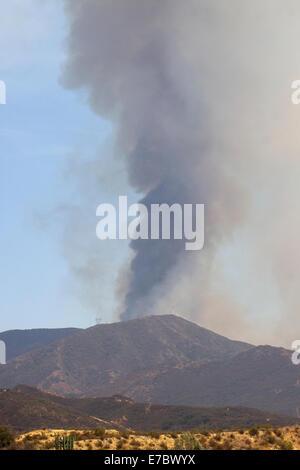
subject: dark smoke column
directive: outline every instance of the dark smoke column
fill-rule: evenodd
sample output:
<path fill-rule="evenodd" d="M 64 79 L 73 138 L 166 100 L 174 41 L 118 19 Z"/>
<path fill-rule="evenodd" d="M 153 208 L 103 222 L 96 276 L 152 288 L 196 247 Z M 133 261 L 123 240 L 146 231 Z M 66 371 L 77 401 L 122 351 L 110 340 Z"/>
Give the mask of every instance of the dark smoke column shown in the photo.
<path fill-rule="evenodd" d="M 130 269 L 130 282 L 121 319 L 136 318 L 151 313 L 170 313 L 170 311 L 155 311 L 159 298 L 164 296 L 170 285 L 170 277 L 178 281 L 190 272 L 190 264 L 198 264 L 200 271 L 206 269 L 217 245 L 239 222 L 243 208 L 243 196 L 237 183 L 224 172 L 225 163 L 224 154 L 212 150 L 214 127 L 212 110 L 209 104 L 209 92 L 214 102 L 216 90 L 210 80 L 211 63 L 218 60 L 216 54 L 220 46 L 215 40 L 215 32 L 210 32 L 217 16 L 217 2 L 196 0 L 185 2 L 181 0 L 65 0 L 67 14 L 70 20 L 69 53 L 63 80 L 67 88 L 88 88 L 90 106 L 97 113 L 112 120 L 116 124 L 119 155 L 126 158 L 130 182 L 135 189 L 144 194 L 143 203 L 148 206 L 152 203 L 206 203 L 206 247 L 202 252 L 185 252 L 181 241 L 135 241 L 131 243 L 134 256 Z"/>

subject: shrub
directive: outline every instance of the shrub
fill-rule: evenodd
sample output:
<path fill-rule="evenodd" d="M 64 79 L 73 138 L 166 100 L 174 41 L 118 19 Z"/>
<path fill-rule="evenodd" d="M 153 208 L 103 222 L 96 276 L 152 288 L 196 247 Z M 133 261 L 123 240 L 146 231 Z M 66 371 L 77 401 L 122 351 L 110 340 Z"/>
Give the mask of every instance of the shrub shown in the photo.
<path fill-rule="evenodd" d="M 272 444 L 272 445 L 276 443 L 276 439 L 272 434 L 271 432 L 267 432 L 266 434 L 265 432 L 265 440 L 267 443 Z"/>
<path fill-rule="evenodd" d="M 123 430 L 119 432 L 119 435 L 123 438 L 127 440 L 129 438 L 130 434 L 128 430 Z"/>
<path fill-rule="evenodd" d="M 80 432 L 76 431 L 71 431 L 69 435 L 74 438 L 74 442 L 75 441 L 81 440 L 81 436 L 82 436 Z"/>
<path fill-rule="evenodd" d="M 195 436 L 189 432 L 186 432 L 176 439 L 175 440 L 174 445 L 174 449 L 177 450 L 204 450 L 204 448 L 200 442 L 201 441 L 197 440 Z"/>
<path fill-rule="evenodd" d="M 93 439 L 95 436 L 95 432 L 97 428 L 94 430 L 86 430 L 83 432 L 78 433 L 78 437 L 76 439 L 74 435 L 75 440 L 84 440 Z"/>
<path fill-rule="evenodd" d="M 201 430 L 201 429 L 198 431 L 200 435 L 201 433 L 203 436 L 207 436 L 207 438 L 210 434 L 211 433 L 207 430 Z"/>
<path fill-rule="evenodd" d="M 44 450 L 49 450 L 55 447 L 55 441 L 53 440 L 48 440 L 50 441 L 46 441 L 44 444 Z"/>
<path fill-rule="evenodd" d="M 140 442 L 134 438 L 132 440 L 131 438 L 130 445 L 137 448 L 140 446 Z"/>
<path fill-rule="evenodd" d="M 223 450 L 232 450 L 233 445 L 232 444 L 228 439 L 223 442 L 223 447 L 222 445 Z"/>
<path fill-rule="evenodd" d="M 6 427 L 0 427 L 0 448 L 3 448 L 11 446 L 14 442 L 14 437 L 10 430 Z"/>
<path fill-rule="evenodd" d="M 249 435 L 253 436 L 257 436 L 259 433 L 259 431 L 257 427 L 254 427 L 249 430 Z"/>
<path fill-rule="evenodd" d="M 149 436 L 153 438 L 154 439 L 159 439 L 162 433 L 163 432 L 155 430 L 150 432 L 149 431 Z"/>
<path fill-rule="evenodd" d="M 219 449 L 219 445 L 220 445 L 214 438 L 210 438 L 210 440 L 208 442 L 209 448 L 212 449 L 216 450 Z"/>
<path fill-rule="evenodd" d="M 106 432 L 105 428 L 99 427 L 94 430 L 94 434 L 101 439 L 104 439 L 106 434 Z"/>
<path fill-rule="evenodd" d="M 121 450 L 123 447 L 123 441 L 121 440 L 119 440 L 116 447 L 117 450 Z"/>
<path fill-rule="evenodd" d="M 280 449 L 283 450 L 293 450 L 294 448 L 294 447 L 292 442 L 287 440 L 282 440 L 279 444 Z"/>

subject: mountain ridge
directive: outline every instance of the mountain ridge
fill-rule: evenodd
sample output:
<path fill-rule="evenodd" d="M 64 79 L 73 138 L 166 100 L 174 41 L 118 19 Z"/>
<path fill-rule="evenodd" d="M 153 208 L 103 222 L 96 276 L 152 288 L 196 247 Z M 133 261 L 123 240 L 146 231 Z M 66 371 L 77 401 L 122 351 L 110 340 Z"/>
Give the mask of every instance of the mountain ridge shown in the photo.
<path fill-rule="evenodd" d="M 7 360 L 10 360 L 29 351 L 35 350 L 59 340 L 65 337 L 70 336 L 82 330 L 78 328 L 39 328 L 41 329 L 9 330 L 0 332 L 0 340 L 4 341 L 6 345 L 6 355 Z"/>
<path fill-rule="evenodd" d="M 110 397 L 88 398 L 66 398 L 23 385 L 19 385 L 12 389 L 6 390 L 0 390 L 0 423 L 20 432 L 46 428 L 63 429 L 94 429 L 100 426 L 108 429 L 145 431 L 162 430 L 166 431 L 196 429 L 200 428 L 204 430 L 219 429 L 246 428 L 258 425 L 286 426 L 300 423 L 300 419 L 264 412 L 260 410 L 243 407 L 211 408 L 140 403 L 135 402 L 127 397 L 117 395 Z"/>
<path fill-rule="evenodd" d="M 0 368 L 0 387 L 10 387 L 23 383 L 65 395 L 83 396 L 87 394 L 92 395 L 97 395 L 104 384 L 112 383 L 118 379 L 138 371 L 196 361 L 204 361 L 229 357 L 252 346 L 245 343 L 233 341 L 204 329 L 193 323 L 174 315 L 146 317 L 125 322 L 99 325 L 80 331 L 57 342 L 49 344 L 38 350 L 30 351 L 9 361 L 7 365 Z"/>
<path fill-rule="evenodd" d="M 241 406 L 260 409 L 270 412 L 296 416 L 300 416 L 300 369 L 291 363 L 291 351 L 267 345 L 257 346 L 228 339 L 174 315 L 145 317 L 125 322 L 99 325 L 83 330 L 36 350 L 30 351 L 9 361 L 7 365 L 0 367 L 0 387 L 10 388 L 22 383 L 67 397 L 101 397 L 119 394 L 127 396 L 136 401 L 143 402 L 191 406 Z"/>

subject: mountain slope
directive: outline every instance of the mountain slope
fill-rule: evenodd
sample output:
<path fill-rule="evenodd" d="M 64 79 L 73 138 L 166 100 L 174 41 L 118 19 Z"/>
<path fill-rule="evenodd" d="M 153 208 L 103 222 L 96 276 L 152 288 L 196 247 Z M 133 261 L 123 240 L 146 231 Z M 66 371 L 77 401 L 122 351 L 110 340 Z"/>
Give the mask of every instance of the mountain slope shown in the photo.
<path fill-rule="evenodd" d="M 17 357 L 4 366 L 0 366 L 0 387 L 11 387 L 22 383 L 65 396 L 76 397 L 108 396 L 121 394 L 140 402 L 144 402 L 196 406 L 227 407 L 235 406 L 255 408 L 277 413 L 300 416 L 300 368 L 291 363 L 291 352 L 284 349 L 267 346 L 254 347 L 244 343 L 236 342 L 215 334 L 181 318 L 172 315 L 147 317 L 136 320 L 108 325 L 101 325 L 80 331 L 59 341 Z"/>
<path fill-rule="evenodd" d="M 76 328 L 63 328 L 61 329 L 42 329 L 20 330 L 11 330 L 0 333 L 0 340 L 4 341 L 6 345 L 6 350 L 7 360 L 9 360 L 30 351 L 39 349 L 49 344 L 57 341 L 69 336 L 71 336 L 81 330 Z"/>
<path fill-rule="evenodd" d="M 112 386 L 106 386 L 103 392 L 107 394 L 118 392 L 139 401 L 146 401 L 161 403 L 190 405 L 195 406 L 240 406 L 251 407 L 294 416 L 300 416 L 300 368 L 291 363 L 291 352 L 284 349 L 267 346 L 259 346 L 240 353 L 233 358 L 222 361 L 213 361 L 205 364 L 193 363 L 157 370 L 152 370 L 145 373 L 136 373 L 116 383 Z"/>
<path fill-rule="evenodd" d="M 105 386 L 112 385 L 134 373 L 189 363 L 190 361 L 204 362 L 211 360 L 223 360 L 252 347 L 247 344 L 230 340 L 183 319 L 172 315 L 166 316 L 154 316 L 120 323 L 99 325 L 82 331 L 36 351 L 32 351 L 14 359 L 5 366 L 0 367 L 0 387 L 12 387 L 21 382 L 63 395 L 83 396 L 102 395 Z"/>
<path fill-rule="evenodd" d="M 100 426 L 117 429 L 128 429 L 148 431 L 159 429 L 165 430 L 208 429 L 229 429 L 233 427 L 245 428 L 254 426 L 267 424 L 277 426 L 285 426 L 300 423 L 300 419 L 272 414 L 253 409 L 237 407 L 227 408 L 206 408 L 136 403 L 128 398 L 119 395 L 107 398 L 90 398 L 76 399 L 59 397 L 33 388 L 21 385 L 4 392 L 0 392 L 0 424 L 5 424 L 15 429 L 22 431 L 45 428 L 73 429 L 83 427 L 95 428 Z"/>
<path fill-rule="evenodd" d="M 225 407 L 221 408 L 213 407 L 194 407 L 190 406 L 151 404 L 137 403 L 130 399 L 118 395 L 110 398 L 97 398 L 65 399 L 68 404 L 74 408 L 91 415 L 123 425 L 136 430 L 145 430 L 147 431 L 156 429 L 171 430 L 184 430 L 200 428 L 205 429 L 228 429 L 234 427 L 249 427 L 268 423 L 276 426 L 289 425 L 300 423 L 300 419 L 287 416 L 283 416 L 245 407 Z"/>
<path fill-rule="evenodd" d="M 46 428 L 44 427 L 59 429 L 90 428 L 100 426 L 98 421 L 77 410 L 73 410 L 67 406 L 49 400 L 46 394 L 42 395 L 32 394 L 27 391 L 17 390 L 0 390 L 0 425 L 8 426 L 17 431 L 23 431 Z"/>

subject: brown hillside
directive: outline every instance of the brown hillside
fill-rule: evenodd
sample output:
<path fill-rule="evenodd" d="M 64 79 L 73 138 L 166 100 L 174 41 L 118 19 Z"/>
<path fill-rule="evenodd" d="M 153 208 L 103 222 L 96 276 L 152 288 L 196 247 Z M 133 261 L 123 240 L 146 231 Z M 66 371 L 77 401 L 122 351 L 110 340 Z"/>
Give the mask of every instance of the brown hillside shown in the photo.
<path fill-rule="evenodd" d="M 105 386 L 112 385 L 132 374 L 138 372 L 188 363 L 192 361 L 203 362 L 210 360 L 219 360 L 230 357 L 241 351 L 249 349 L 250 345 L 225 338 L 179 317 L 168 315 L 166 316 L 155 316 L 119 323 L 95 326 L 36 351 L 32 351 L 9 361 L 7 365 L 0 368 L 0 387 L 12 387 L 18 384 L 22 383 L 64 395 L 82 396 L 103 395 Z"/>
<path fill-rule="evenodd" d="M 255 409 L 241 407 L 215 408 L 207 408 L 136 403 L 130 399 L 119 395 L 106 398 L 65 398 L 22 385 L 10 390 L 0 392 L 0 425 L 9 425 L 12 429 L 23 430 L 38 429 L 42 427 L 52 427 L 70 429 L 81 427 L 96 427 L 101 426 L 106 428 L 143 430 L 145 431 L 162 430 L 217 429 L 231 429 L 235 427 L 243 428 L 261 425 L 285 426 L 300 423 L 300 419 L 268 413 Z"/>

